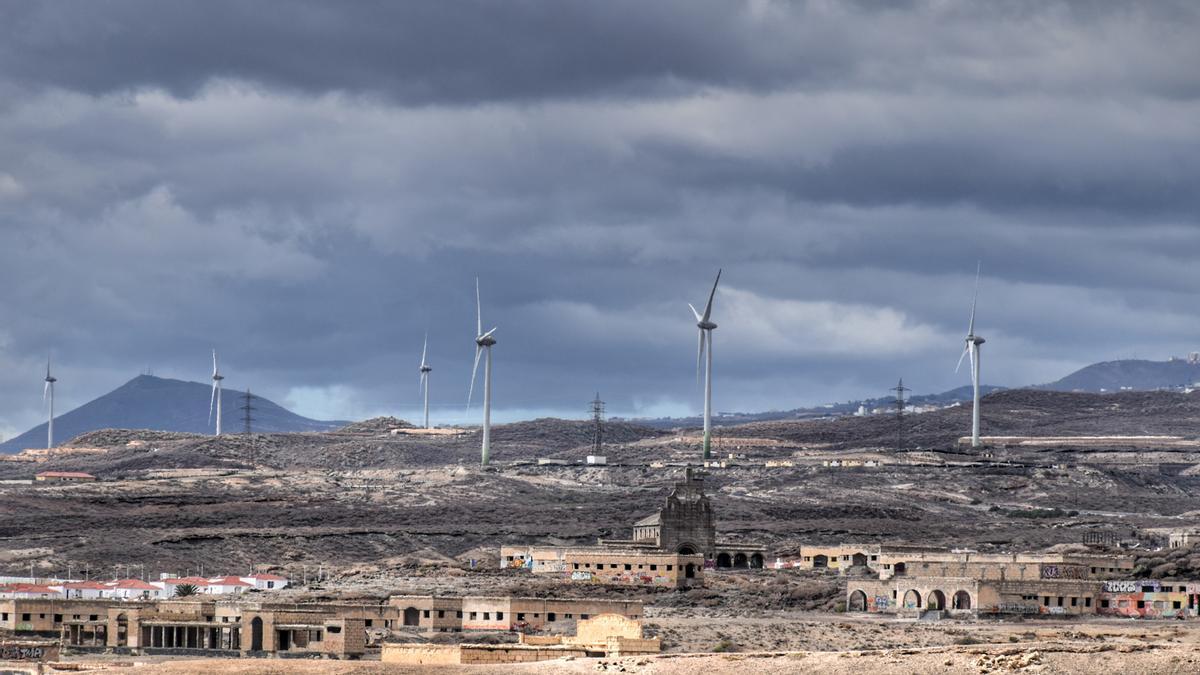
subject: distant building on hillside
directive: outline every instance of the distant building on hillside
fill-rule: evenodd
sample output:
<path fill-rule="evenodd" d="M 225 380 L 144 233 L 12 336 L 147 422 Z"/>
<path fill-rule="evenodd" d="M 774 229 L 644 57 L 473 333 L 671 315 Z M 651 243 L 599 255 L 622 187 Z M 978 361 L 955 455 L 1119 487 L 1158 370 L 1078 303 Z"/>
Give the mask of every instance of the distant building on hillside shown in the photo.
<path fill-rule="evenodd" d="M 96 476 L 83 472 L 47 471 L 36 473 L 35 480 L 45 482 L 88 482 L 97 480 Z"/>

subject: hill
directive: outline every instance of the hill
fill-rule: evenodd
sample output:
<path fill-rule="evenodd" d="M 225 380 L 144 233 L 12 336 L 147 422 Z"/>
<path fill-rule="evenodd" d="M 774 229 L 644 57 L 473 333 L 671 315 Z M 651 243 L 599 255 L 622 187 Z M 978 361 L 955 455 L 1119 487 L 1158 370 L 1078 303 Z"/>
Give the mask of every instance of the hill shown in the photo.
<path fill-rule="evenodd" d="M 211 392 L 211 385 L 144 375 L 140 375 L 118 388 L 54 419 L 56 443 L 63 443 L 82 434 L 103 429 L 150 429 L 160 431 L 206 434 L 212 433 L 213 428 L 208 417 Z M 267 399 L 256 396 L 253 401 L 253 430 L 257 432 L 331 431 L 344 423 L 312 420 L 295 414 Z M 11 454 L 27 448 L 43 448 L 46 440 L 46 424 L 44 423 L 0 445 L 0 453 Z M 241 430 L 242 402 L 239 392 L 225 391 L 222 403 L 223 422 L 227 430 Z"/>
<path fill-rule="evenodd" d="M 1130 359 L 1101 362 L 1087 366 L 1051 383 L 1041 385 L 1035 388 L 1060 391 L 1107 392 L 1126 390 L 1149 390 L 1181 388 L 1200 381 L 1200 363 L 1193 363 L 1180 359 L 1164 361 L 1134 360 Z"/>

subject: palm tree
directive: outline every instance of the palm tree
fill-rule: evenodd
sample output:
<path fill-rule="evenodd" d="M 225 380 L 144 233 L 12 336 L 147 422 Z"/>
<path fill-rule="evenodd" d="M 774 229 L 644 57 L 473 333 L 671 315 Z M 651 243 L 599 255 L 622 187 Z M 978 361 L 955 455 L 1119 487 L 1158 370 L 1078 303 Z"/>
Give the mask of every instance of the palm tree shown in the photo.
<path fill-rule="evenodd" d="M 188 597 L 197 594 L 198 590 L 196 586 L 192 584 L 184 583 L 175 586 L 175 597 Z"/>

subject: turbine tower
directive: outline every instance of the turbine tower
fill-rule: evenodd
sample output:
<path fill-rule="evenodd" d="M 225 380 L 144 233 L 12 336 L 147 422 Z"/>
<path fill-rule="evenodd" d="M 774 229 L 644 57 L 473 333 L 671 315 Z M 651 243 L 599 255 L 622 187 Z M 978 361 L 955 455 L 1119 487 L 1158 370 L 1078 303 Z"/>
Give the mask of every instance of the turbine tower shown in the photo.
<path fill-rule="evenodd" d="M 985 342 L 984 338 L 975 334 L 974 325 L 981 267 L 977 265 L 977 272 L 974 296 L 972 302 L 968 330 L 965 340 L 965 347 L 956 367 L 956 373 L 960 369 L 964 358 L 970 356 L 970 363 L 973 391 L 972 430 L 971 446 L 977 448 L 981 446 L 980 436 L 980 346 Z"/>
<path fill-rule="evenodd" d="M 697 311 L 695 307 L 688 303 L 696 319 L 698 330 L 697 377 L 699 378 L 701 363 L 707 354 L 704 371 L 704 402 L 703 425 L 703 456 L 705 460 L 710 459 L 711 443 L 711 410 L 712 388 L 712 331 L 718 326 L 711 321 L 712 304 L 721 274 L 719 270 L 703 314 Z"/>
<path fill-rule="evenodd" d="M 433 368 L 426 362 L 427 344 L 427 335 L 426 335 L 423 347 L 420 368 L 419 366 L 420 380 L 420 386 L 423 392 L 424 404 L 424 429 L 430 429 L 429 416 L 429 374 Z"/>
<path fill-rule="evenodd" d="M 53 440 L 54 434 L 54 386 L 57 381 L 57 379 L 51 375 L 50 360 L 48 357 L 44 389 L 44 403 L 48 403 L 49 408 L 48 421 L 48 432 L 47 448 L 53 448 L 54 444 Z"/>
<path fill-rule="evenodd" d="M 489 463 L 490 455 L 490 424 L 492 381 L 492 363 L 491 348 L 497 341 L 492 335 L 498 329 L 494 327 L 485 333 L 482 330 L 481 307 L 479 282 L 476 277 L 477 305 L 477 335 L 475 339 L 476 351 L 468 400 L 468 412 L 470 407 L 481 354 L 486 351 L 484 379 L 484 420 L 482 430 L 481 464 L 485 466 Z"/>
<path fill-rule="evenodd" d="M 214 407 L 216 420 L 215 435 L 220 436 L 222 432 L 222 420 L 221 397 L 222 391 L 221 382 L 224 378 L 219 372 L 217 353 L 214 348 L 213 355 L 212 394 L 210 400 L 210 413 L 209 422 L 212 423 Z"/>

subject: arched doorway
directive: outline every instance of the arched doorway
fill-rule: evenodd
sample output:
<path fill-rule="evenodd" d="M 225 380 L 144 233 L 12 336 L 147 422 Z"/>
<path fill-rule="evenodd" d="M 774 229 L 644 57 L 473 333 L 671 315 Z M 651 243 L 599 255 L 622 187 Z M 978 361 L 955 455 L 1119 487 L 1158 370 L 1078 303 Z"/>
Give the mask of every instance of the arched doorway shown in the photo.
<path fill-rule="evenodd" d="M 116 642 L 117 646 L 128 646 L 128 616 L 124 613 L 120 613 L 117 618 L 116 637 Z"/>
<path fill-rule="evenodd" d="M 851 612 L 865 612 L 867 608 L 867 598 L 865 593 L 861 590 L 855 590 L 850 594 L 847 606 L 847 610 Z"/>
<path fill-rule="evenodd" d="M 696 570 L 694 564 L 688 563 L 685 568 L 685 578 L 690 579 L 695 578 Z"/>
<path fill-rule="evenodd" d="M 764 567 L 764 559 L 761 554 L 755 553 L 750 558 L 750 567 L 754 569 L 760 569 Z"/>
<path fill-rule="evenodd" d="M 946 607 L 946 602 L 944 594 L 939 590 L 935 590 L 930 592 L 926 599 L 926 609 L 933 610 L 944 610 Z"/>
<path fill-rule="evenodd" d="M 732 567 L 732 560 L 728 553 L 723 552 L 718 554 L 716 561 L 716 567 L 721 568 L 728 568 Z"/>
<path fill-rule="evenodd" d="M 684 544 L 679 547 L 678 552 L 681 555 L 695 555 L 696 553 L 695 549 L 692 545 L 688 544 Z"/>
<path fill-rule="evenodd" d="M 921 597 L 919 592 L 915 590 L 910 590 L 905 593 L 903 600 L 903 606 L 907 609 L 917 609 L 921 607 Z"/>
<path fill-rule="evenodd" d="M 952 608 L 956 610 L 967 610 L 971 609 L 971 599 L 969 593 L 963 590 L 960 590 L 953 595 L 952 602 Z"/>
<path fill-rule="evenodd" d="M 824 568 L 828 567 L 828 557 L 824 555 L 818 555 L 813 556 L 813 568 Z"/>
<path fill-rule="evenodd" d="M 861 553 L 854 553 L 851 557 L 852 566 L 867 566 L 868 558 L 865 554 Z"/>
<path fill-rule="evenodd" d="M 251 640 L 250 651 L 263 651 L 263 622 L 261 617 L 255 617 L 251 622 Z"/>
<path fill-rule="evenodd" d="M 403 617 L 403 626 L 419 626 L 419 610 L 413 607 L 409 607 L 404 610 Z"/>
<path fill-rule="evenodd" d="M 737 553 L 734 558 L 733 563 L 733 567 L 736 569 L 744 569 L 748 568 L 748 561 L 747 556 L 743 553 Z"/>

